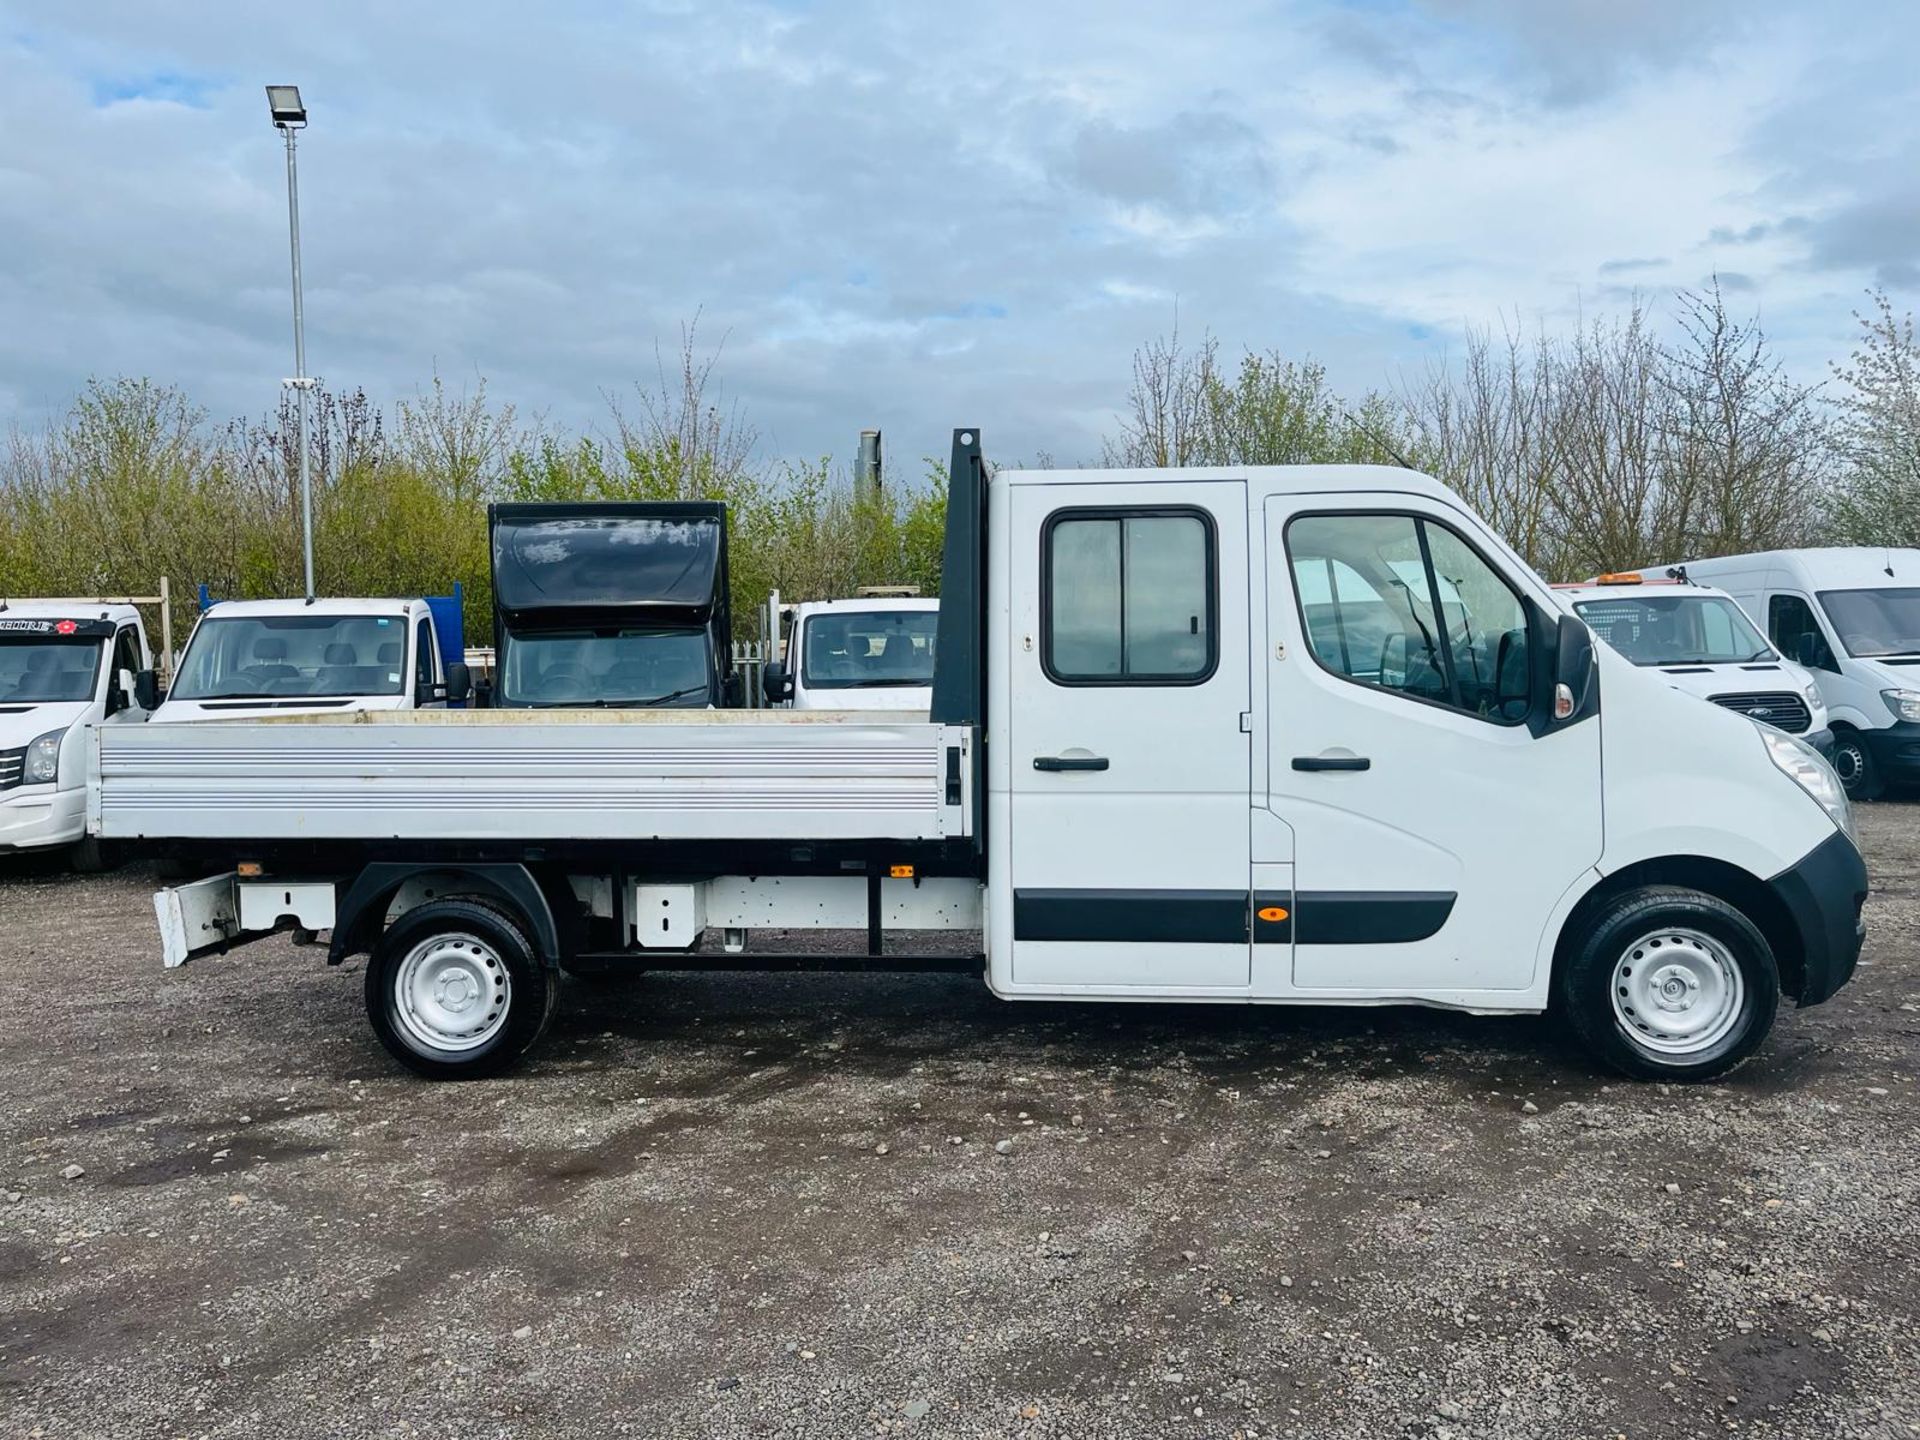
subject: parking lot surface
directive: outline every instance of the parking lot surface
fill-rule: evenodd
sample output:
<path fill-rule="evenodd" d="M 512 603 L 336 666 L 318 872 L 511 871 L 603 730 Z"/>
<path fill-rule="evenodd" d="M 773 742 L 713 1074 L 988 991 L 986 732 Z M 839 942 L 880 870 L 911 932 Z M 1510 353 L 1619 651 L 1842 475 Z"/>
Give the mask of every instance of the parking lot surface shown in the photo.
<path fill-rule="evenodd" d="M 1421 1011 L 1004 1004 L 969 978 L 653 974 L 568 988 L 549 1039 L 522 1069 L 496 1081 L 434 1086 L 398 1071 L 365 1028 L 359 961 L 337 970 L 279 938 L 163 973 L 143 872 L 84 878 L 15 864 L 0 877 L 0 1434 L 26 1436 L 1063 1436 L 1920 1436 L 1920 805 L 1879 804 L 1860 813 L 1875 886 L 1862 972 L 1830 1005 L 1784 1014 L 1760 1055 L 1726 1082 L 1687 1089 L 1598 1076 L 1546 1023 Z"/>

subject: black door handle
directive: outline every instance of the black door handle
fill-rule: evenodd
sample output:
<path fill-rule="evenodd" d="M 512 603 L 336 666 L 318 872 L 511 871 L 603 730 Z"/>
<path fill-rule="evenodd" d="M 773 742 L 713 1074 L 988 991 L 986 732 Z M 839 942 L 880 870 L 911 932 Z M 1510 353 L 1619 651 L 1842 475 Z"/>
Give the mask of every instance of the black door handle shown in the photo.
<path fill-rule="evenodd" d="M 1109 760 L 1105 757 L 1080 757 L 1040 756 L 1034 758 L 1033 765 L 1036 770 L 1048 772 L 1079 771 L 1106 771 L 1109 767 Z"/>
<path fill-rule="evenodd" d="M 1364 757 L 1294 757 L 1291 762 L 1292 770 L 1314 772 L 1324 771 L 1347 772 L 1361 772 L 1370 770 L 1371 760 Z"/>

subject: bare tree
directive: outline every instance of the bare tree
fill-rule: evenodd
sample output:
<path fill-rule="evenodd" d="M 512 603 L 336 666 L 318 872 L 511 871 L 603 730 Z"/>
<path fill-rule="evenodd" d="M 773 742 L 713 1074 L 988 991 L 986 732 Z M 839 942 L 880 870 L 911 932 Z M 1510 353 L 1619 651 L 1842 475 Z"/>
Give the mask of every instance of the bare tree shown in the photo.
<path fill-rule="evenodd" d="M 758 483 L 751 466 L 759 437 L 737 405 L 723 405 L 712 391 L 714 371 L 724 349 L 725 338 L 705 355 L 698 348 L 699 313 L 682 325 L 677 370 L 671 371 L 656 344 L 656 385 L 650 389 L 635 385 L 640 407 L 637 415 L 628 413 L 609 395 L 618 445 L 632 480 L 647 497 L 731 499 L 742 487 Z"/>
<path fill-rule="evenodd" d="M 1790 381 L 1757 324 L 1730 317 L 1716 278 L 1705 291 L 1680 294 L 1678 320 L 1685 342 L 1663 350 L 1663 384 L 1667 393 L 1658 411 L 1666 428 L 1660 459 L 1663 528 L 1641 560 L 1666 563 L 1693 554 L 1739 553 L 1803 544 L 1812 530 L 1827 479 L 1828 439 L 1813 387 Z"/>

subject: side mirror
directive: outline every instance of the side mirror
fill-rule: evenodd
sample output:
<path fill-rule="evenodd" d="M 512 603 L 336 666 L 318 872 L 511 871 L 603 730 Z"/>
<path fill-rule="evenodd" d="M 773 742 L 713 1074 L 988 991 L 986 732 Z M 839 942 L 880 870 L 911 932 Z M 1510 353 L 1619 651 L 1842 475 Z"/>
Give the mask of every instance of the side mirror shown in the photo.
<path fill-rule="evenodd" d="M 1379 664 L 1379 685 L 1392 689 L 1404 689 L 1407 685 L 1409 669 L 1408 661 L 1409 647 L 1408 638 L 1404 631 L 1387 634 L 1382 646 Z"/>
<path fill-rule="evenodd" d="M 1499 641 L 1496 656 L 1495 697 L 1498 711 L 1503 719 L 1522 720 L 1530 707 L 1531 691 L 1531 669 L 1528 652 L 1528 631 L 1524 628 L 1517 628 L 1503 633 Z"/>
<path fill-rule="evenodd" d="M 1571 615 L 1562 615 L 1559 620 L 1555 646 L 1554 685 L 1550 703 L 1550 720 L 1554 726 L 1575 724 L 1597 712 L 1599 699 L 1592 633 L 1583 622 Z"/>
<path fill-rule="evenodd" d="M 455 704 L 464 703 L 474 691 L 469 667 L 464 662 L 452 662 L 447 665 L 446 672 L 445 695 L 448 702 Z"/>
<path fill-rule="evenodd" d="M 127 671 L 120 672 L 121 683 L 125 684 L 140 708 L 149 712 L 158 708 L 165 698 L 159 686 L 157 672 L 153 669 L 144 669 L 130 676 Z"/>
<path fill-rule="evenodd" d="M 1800 633 L 1796 639 L 1795 656 L 1798 663 L 1807 668 L 1819 668 L 1821 664 L 1819 637 L 1809 629 Z"/>
<path fill-rule="evenodd" d="M 794 689 L 793 678 L 783 663 L 778 661 L 768 661 L 762 672 L 762 687 L 764 698 L 769 705 L 787 701 L 792 698 Z"/>
<path fill-rule="evenodd" d="M 472 683 L 471 698 L 473 708 L 480 709 L 492 708 L 494 699 L 494 683 L 490 678 L 483 678 Z"/>

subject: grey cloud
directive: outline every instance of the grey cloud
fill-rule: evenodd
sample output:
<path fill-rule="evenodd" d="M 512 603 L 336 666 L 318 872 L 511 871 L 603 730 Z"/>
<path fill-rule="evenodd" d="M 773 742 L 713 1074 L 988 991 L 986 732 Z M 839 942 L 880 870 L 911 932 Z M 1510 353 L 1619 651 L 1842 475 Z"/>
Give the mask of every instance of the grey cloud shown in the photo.
<path fill-rule="evenodd" d="M 1622 274 L 1662 268 L 1668 263 L 1664 258 L 1624 258 L 1603 262 L 1598 268 L 1600 274 L 1607 275 Z"/>
<path fill-rule="evenodd" d="M 1233 216 L 1261 206 L 1269 197 L 1273 183 L 1260 136 L 1247 124 L 1225 113 L 1189 111 L 1156 125 L 1126 126 L 1102 119 L 1082 127 L 1074 137 L 1065 162 L 1065 173 L 1075 184 L 1124 204 L 1151 206 L 1176 217 Z"/>

